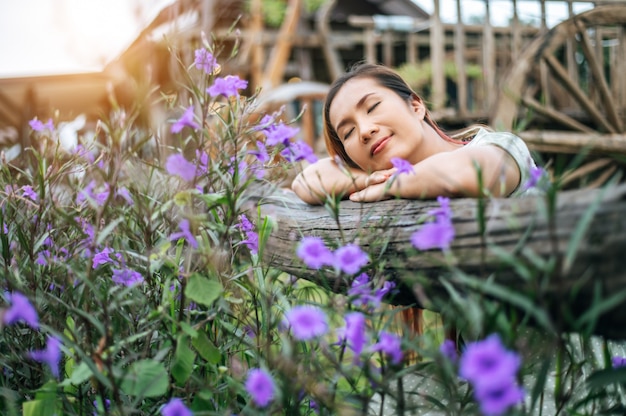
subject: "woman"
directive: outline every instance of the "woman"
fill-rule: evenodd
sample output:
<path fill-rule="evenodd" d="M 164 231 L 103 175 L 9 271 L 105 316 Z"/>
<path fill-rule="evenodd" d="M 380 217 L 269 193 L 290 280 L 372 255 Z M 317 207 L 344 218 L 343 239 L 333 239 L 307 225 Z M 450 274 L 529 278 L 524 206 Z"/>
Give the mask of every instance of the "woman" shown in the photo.
<path fill-rule="evenodd" d="M 296 177 L 291 188 L 304 201 L 311 204 L 320 204 L 329 195 L 347 196 L 354 201 L 369 202 L 395 197 L 410 199 L 423 199 L 441 196 L 455 197 L 498 196 L 516 196 L 525 193 L 521 186 L 529 177 L 529 171 L 535 165 L 524 142 L 514 134 L 493 132 L 480 128 L 473 128 L 451 137 L 445 134 L 432 119 L 423 101 L 398 74 L 385 66 L 373 64 L 360 64 L 338 79 L 330 88 L 324 107 L 324 134 L 329 157 L 308 166 Z M 396 169 L 393 164 L 399 160 L 409 162 L 413 169 Z"/>

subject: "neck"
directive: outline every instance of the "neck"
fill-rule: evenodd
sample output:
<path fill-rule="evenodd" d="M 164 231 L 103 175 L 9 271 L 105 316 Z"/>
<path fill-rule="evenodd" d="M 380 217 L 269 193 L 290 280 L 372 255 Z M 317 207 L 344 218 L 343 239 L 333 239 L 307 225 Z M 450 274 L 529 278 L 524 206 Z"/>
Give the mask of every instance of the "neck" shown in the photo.
<path fill-rule="evenodd" d="M 433 127 L 424 121 L 422 121 L 424 135 L 422 143 L 419 148 L 415 153 L 413 163 L 417 163 L 425 159 L 438 153 L 447 152 L 455 150 L 462 145 L 444 139 Z"/>

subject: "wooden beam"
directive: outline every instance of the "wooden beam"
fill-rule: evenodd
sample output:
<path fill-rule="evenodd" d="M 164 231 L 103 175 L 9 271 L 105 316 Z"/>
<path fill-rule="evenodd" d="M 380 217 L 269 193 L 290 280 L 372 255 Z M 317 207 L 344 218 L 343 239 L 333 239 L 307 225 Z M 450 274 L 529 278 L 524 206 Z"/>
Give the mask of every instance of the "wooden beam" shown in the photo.
<path fill-rule="evenodd" d="M 357 242 L 374 259 L 384 259 L 382 274 L 400 284 L 401 290 L 388 302 L 406 305 L 417 304 L 430 309 L 429 297 L 448 296 L 443 283 L 450 284 L 461 293 L 471 290 L 463 276 L 474 276 L 474 282 L 486 282 L 527 297 L 531 303 L 548 307 L 550 324 L 560 330 L 576 332 L 587 329 L 576 326 L 576 320 L 585 315 L 596 302 L 626 291 L 626 270 L 621 259 L 626 247 L 626 185 L 597 190 L 560 192 L 554 204 L 556 215 L 552 220 L 546 217 L 551 208 L 544 197 L 493 199 L 484 202 L 485 225 L 483 234 L 478 220 L 481 205 L 477 199 L 454 199 L 449 202 L 456 236 L 447 255 L 438 250 L 420 252 L 411 245 L 411 235 L 418 230 L 428 211 L 440 206 L 436 201 L 393 200 L 364 204 L 347 201 L 340 202 L 337 210 L 304 204 L 290 190 L 276 190 L 266 195 L 252 198 L 253 206 L 260 204 L 261 215 L 271 217 L 276 224 L 261 255 L 266 264 L 295 276 L 315 282 L 338 293 L 345 293 L 351 278 L 307 268 L 295 255 L 296 247 L 303 236 L 320 236 L 333 245 Z M 590 327 L 593 333 L 611 338 L 626 338 L 626 296 L 620 296 L 612 307 L 600 312 L 595 326 Z M 552 264 L 550 268 L 520 275 L 519 267 L 532 271 L 539 264 Z M 526 308 L 524 313 L 530 316 L 535 308 Z M 451 272 L 453 268 L 462 271 L 461 276 Z M 579 244 L 571 251 L 575 240 Z"/>

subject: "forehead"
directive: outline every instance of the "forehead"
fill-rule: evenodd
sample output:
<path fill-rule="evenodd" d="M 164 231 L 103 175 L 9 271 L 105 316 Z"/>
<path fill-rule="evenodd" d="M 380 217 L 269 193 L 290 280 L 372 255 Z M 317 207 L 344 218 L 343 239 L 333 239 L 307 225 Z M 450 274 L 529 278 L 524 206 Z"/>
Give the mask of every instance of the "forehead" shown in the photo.
<path fill-rule="evenodd" d="M 329 108 L 331 122 L 335 123 L 341 115 L 346 113 L 355 109 L 357 104 L 362 97 L 368 94 L 374 93 L 379 94 L 384 94 L 392 91 L 382 86 L 374 79 L 369 77 L 367 78 L 354 78 L 346 82 L 339 90 L 336 94 Z"/>

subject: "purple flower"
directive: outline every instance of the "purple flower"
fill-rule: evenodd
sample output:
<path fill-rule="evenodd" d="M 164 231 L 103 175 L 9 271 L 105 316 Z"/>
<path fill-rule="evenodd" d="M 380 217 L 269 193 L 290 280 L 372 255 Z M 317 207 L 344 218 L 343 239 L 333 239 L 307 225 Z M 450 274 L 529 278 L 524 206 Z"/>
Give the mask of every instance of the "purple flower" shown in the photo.
<path fill-rule="evenodd" d="M 319 237 L 304 237 L 298 246 L 297 251 L 297 256 L 309 267 L 313 269 L 319 269 L 325 265 L 332 265 L 334 261 L 334 257 L 331 251 L 326 246 L 323 240 Z"/>
<path fill-rule="evenodd" d="M 487 379 L 506 379 L 510 378 L 517 373 L 521 363 L 521 359 L 515 352 L 509 351 L 504 347 L 498 335 L 494 334 L 481 341 L 474 342 L 468 344 L 461 357 L 459 371 L 460 376 L 474 383 Z"/>
<path fill-rule="evenodd" d="M 396 365 L 400 363 L 403 357 L 403 353 L 401 347 L 401 339 L 397 335 L 383 331 L 381 331 L 378 342 L 370 347 L 370 350 L 373 352 L 379 351 L 384 353 L 391 358 L 391 362 Z"/>
<path fill-rule="evenodd" d="M 33 190 L 32 186 L 28 185 L 26 185 L 21 188 L 23 193 L 23 196 L 30 198 L 32 201 L 37 202 L 38 198 L 38 194 Z"/>
<path fill-rule="evenodd" d="M 435 217 L 434 222 L 424 223 L 419 230 L 412 234 L 411 239 L 413 246 L 420 250 L 427 250 L 437 248 L 444 250 L 449 249 L 451 243 L 454 239 L 455 235 L 455 230 L 452 221 L 452 212 L 449 206 L 449 198 L 441 197 L 437 197 L 440 207 L 429 211 L 428 214 Z"/>
<path fill-rule="evenodd" d="M 98 206 L 103 206 L 108 199 L 109 198 L 110 190 L 110 185 L 107 183 L 105 183 L 104 186 L 105 189 L 95 195 L 95 199 Z"/>
<path fill-rule="evenodd" d="M 188 161 L 183 155 L 179 154 L 174 154 L 169 156 L 166 162 L 166 169 L 168 173 L 172 175 L 176 175 L 189 182 L 193 180 L 196 176 L 196 165 Z"/>
<path fill-rule="evenodd" d="M 365 273 L 361 273 L 359 276 L 355 277 L 347 293 L 347 296 L 357 298 L 353 300 L 355 306 L 367 305 L 371 299 L 371 290 L 369 286 L 369 275 Z"/>
<path fill-rule="evenodd" d="M 317 307 L 304 305 L 306 306 L 295 306 L 285 314 L 285 324 L 290 327 L 293 335 L 297 340 L 306 341 L 320 336 L 326 333 L 328 329 L 327 317 L 323 310 Z"/>
<path fill-rule="evenodd" d="M 4 313 L 3 318 L 4 325 L 10 325 L 22 321 L 34 329 L 38 329 L 39 327 L 38 315 L 36 310 L 25 295 L 19 292 L 7 293 L 7 297 L 11 305 Z"/>
<path fill-rule="evenodd" d="M 482 413 L 489 416 L 496 416 L 504 414 L 509 408 L 523 401 L 524 397 L 524 390 L 518 385 L 513 377 L 504 380 L 489 378 L 482 379 L 478 384 L 474 384 L 474 396 L 478 402 Z"/>
<path fill-rule="evenodd" d="M 81 144 L 78 144 L 73 151 L 74 154 L 80 158 L 82 158 L 86 160 L 91 163 L 95 162 L 95 158 L 93 154 Z"/>
<path fill-rule="evenodd" d="M 180 232 L 174 233 L 170 235 L 169 240 L 172 241 L 184 238 L 188 243 L 191 247 L 196 248 L 198 247 L 198 243 L 194 235 L 190 231 L 190 225 L 188 219 L 182 219 L 179 224 Z"/>
<path fill-rule="evenodd" d="M 263 407 L 267 406 L 274 398 L 275 390 L 274 381 L 269 373 L 262 369 L 256 368 L 248 371 L 248 375 L 245 384 L 245 388 L 252 398 L 256 405 Z"/>
<path fill-rule="evenodd" d="M 195 58 L 194 63 L 196 68 L 203 70 L 207 74 L 211 74 L 214 70 L 217 63 L 215 57 L 207 49 L 203 48 L 195 49 Z"/>
<path fill-rule="evenodd" d="M 220 77 L 215 79 L 213 85 L 206 90 L 212 97 L 216 97 L 220 95 L 223 95 L 227 97 L 238 95 L 238 90 L 246 88 L 248 84 L 248 82 L 239 78 L 238 76 L 234 75 L 229 75 L 225 77 Z"/>
<path fill-rule="evenodd" d="M 294 163 L 302 160 L 306 160 L 307 162 L 312 163 L 316 162 L 318 159 L 313 150 L 308 144 L 302 141 L 298 141 L 289 144 L 286 148 L 281 151 L 281 155 L 289 162 Z"/>
<path fill-rule="evenodd" d="M 161 416 L 191 416 L 193 415 L 192 411 L 185 406 L 183 402 L 180 398 L 172 398 L 168 403 L 161 408 Z"/>
<path fill-rule="evenodd" d="M 458 356 L 455 343 L 453 340 L 447 339 L 440 345 L 439 349 L 440 353 L 446 358 L 455 364 L 458 360 Z"/>
<path fill-rule="evenodd" d="M 35 261 L 37 265 L 43 266 L 47 266 L 52 256 L 51 252 L 48 250 L 43 250 L 38 253 L 37 258 Z"/>
<path fill-rule="evenodd" d="M 366 333 L 366 320 L 364 315 L 359 312 L 353 312 L 346 315 L 345 318 L 346 324 L 344 332 L 344 336 L 347 346 L 355 353 L 355 362 L 358 362 L 358 356 L 360 355 L 367 340 Z"/>
<path fill-rule="evenodd" d="M 254 150 L 250 150 L 249 153 L 250 154 L 255 156 L 257 160 L 261 163 L 265 163 L 269 161 L 270 157 L 267 151 L 266 147 L 264 143 L 260 141 L 256 141 L 256 149 Z"/>
<path fill-rule="evenodd" d="M 395 174 L 393 175 L 406 174 L 415 174 L 413 165 L 409 162 L 401 158 L 396 157 L 392 157 L 394 158 L 391 158 L 391 162 L 393 165 L 397 170 Z"/>
<path fill-rule="evenodd" d="M 126 187 L 122 187 L 116 190 L 116 196 L 120 197 L 123 199 L 131 206 L 135 203 L 134 202 L 127 188 Z"/>
<path fill-rule="evenodd" d="M 109 399 L 105 399 L 104 401 L 104 405 L 102 406 L 100 405 L 98 400 L 93 400 L 93 405 L 96 410 L 93 412 L 93 416 L 98 416 L 102 411 L 111 409 L 110 408 L 110 403 L 111 403 Z"/>
<path fill-rule="evenodd" d="M 254 131 L 261 131 L 266 129 L 270 127 L 275 121 L 275 116 L 267 114 L 265 114 L 261 119 L 253 128 Z"/>
<path fill-rule="evenodd" d="M 196 150 L 196 158 L 198 165 L 198 170 L 202 173 L 207 173 L 208 169 L 209 156 L 208 155 L 206 151 L 204 151 Z"/>
<path fill-rule="evenodd" d="M 386 281 L 383 284 L 381 288 L 376 290 L 371 301 L 373 305 L 373 306 L 378 307 L 382 301 L 382 300 L 386 294 L 390 292 L 396 287 L 396 282 Z"/>
<path fill-rule="evenodd" d="M 92 180 L 84 189 L 79 192 L 76 198 L 76 202 L 77 204 L 81 204 L 83 202 L 88 199 L 95 199 L 95 196 L 93 192 L 96 186 L 96 184 L 95 180 Z"/>
<path fill-rule="evenodd" d="M 259 238 L 258 234 L 254 230 L 254 226 L 243 213 L 240 217 L 240 222 L 239 226 L 241 230 L 245 233 L 246 239 L 241 241 L 248 247 L 252 254 L 256 254 L 258 252 Z"/>
<path fill-rule="evenodd" d="M 36 118 L 33 119 L 28 122 L 33 131 L 41 132 L 45 129 L 49 129 L 47 130 L 52 131 L 54 130 L 54 125 L 52 119 L 50 118 L 45 124 Z"/>
<path fill-rule="evenodd" d="M 109 256 L 115 251 L 109 247 L 105 247 L 103 250 L 95 254 L 93 258 L 93 266 L 92 264 L 93 269 L 95 269 L 99 266 L 103 264 L 112 263 L 113 265 L 115 261 Z"/>
<path fill-rule="evenodd" d="M 626 357 L 617 356 L 613 356 L 615 357 L 612 357 L 612 366 L 613 368 L 626 367 Z"/>
<path fill-rule="evenodd" d="M 113 269 L 112 273 L 112 279 L 114 283 L 126 286 L 131 286 L 140 284 L 144 282 L 142 275 L 138 272 L 130 269 L 125 268 L 123 269 Z"/>
<path fill-rule="evenodd" d="M 539 167 L 532 167 L 529 172 L 530 176 L 521 189 L 526 190 L 535 187 L 536 187 L 540 180 L 544 175 L 545 174 L 545 170 L 543 168 Z"/>
<path fill-rule="evenodd" d="M 53 336 L 49 336 L 47 340 L 46 346 L 45 350 L 33 351 L 29 354 L 30 358 L 38 362 L 43 363 L 48 365 L 54 377 L 57 378 L 59 377 L 59 365 L 61 358 L 61 349 L 60 351 L 61 342 L 59 339 Z"/>
<path fill-rule="evenodd" d="M 282 121 L 280 123 L 271 125 L 267 128 L 263 130 L 266 136 L 266 144 L 269 146 L 275 146 L 281 144 L 288 146 L 290 139 L 294 137 L 299 131 L 299 128 L 296 128 L 285 125 Z"/>
<path fill-rule="evenodd" d="M 182 131 L 184 127 L 189 127 L 195 130 L 201 127 L 195 122 L 194 117 L 195 113 L 193 104 L 187 108 L 183 114 L 171 127 L 171 133 L 178 133 Z"/>
<path fill-rule="evenodd" d="M 355 274 L 364 266 L 369 262 L 369 256 L 364 252 L 363 252 L 359 246 L 355 244 L 349 244 L 339 248 L 335 251 L 334 256 L 335 259 L 334 264 L 337 269 L 342 271 L 347 274 Z"/>

